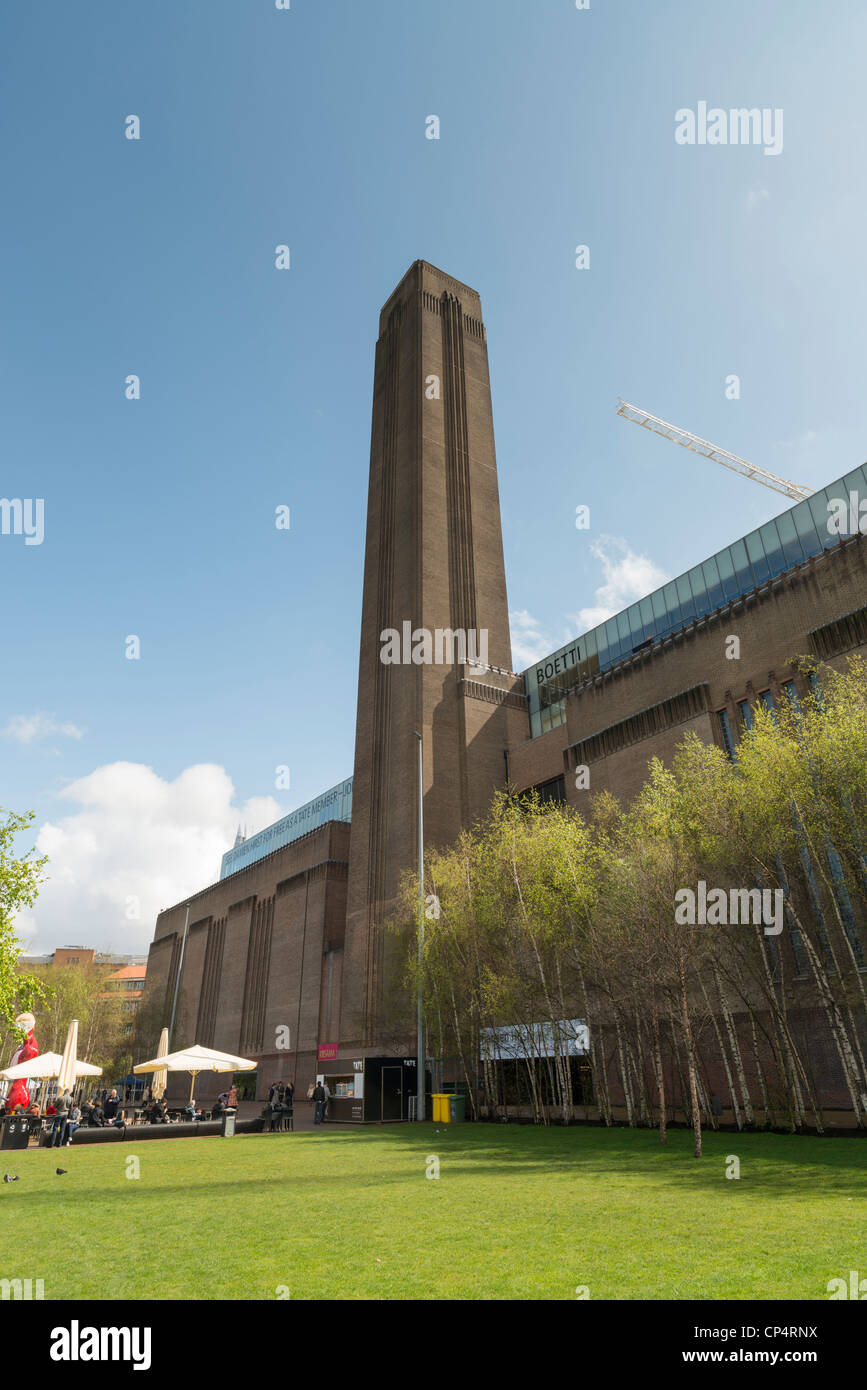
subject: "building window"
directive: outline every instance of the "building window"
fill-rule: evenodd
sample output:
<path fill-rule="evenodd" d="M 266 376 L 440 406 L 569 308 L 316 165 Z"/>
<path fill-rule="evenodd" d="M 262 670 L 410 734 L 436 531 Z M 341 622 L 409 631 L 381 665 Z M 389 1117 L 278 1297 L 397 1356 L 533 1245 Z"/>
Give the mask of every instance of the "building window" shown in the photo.
<path fill-rule="evenodd" d="M 729 716 L 727 710 L 723 709 L 716 712 L 723 744 L 728 757 L 733 761 L 736 759 L 735 748 Z"/>
<path fill-rule="evenodd" d="M 841 859 L 836 850 L 828 842 L 826 850 L 833 881 L 839 912 L 858 967 L 863 968 L 865 963 L 862 944 L 857 929 L 851 902 L 846 883 Z"/>
<path fill-rule="evenodd" d="M 753 727 L 754 721 L 753 712 L 749 700 L 742 700 L 738 706 L 744 729 L 748 731 Z"/>
<path fill-rule="evenodd" d="M 524 795 L 529 795 L 536 791 L 542 804 L 550 801 L 561 802 L 566 802 L 565 787 L 565 776 L 562 774 L 555 778 L 527 789 Z"/>
<path fill-rule="evenodd" d="M 824 694 L 820 678 L 816 672 L 813 671 L 808 674 L 808 680 L 810 691 L 819 709 L 824 711 L 825 705 Z"/>
<path fill-rule="evenodd" d="M 800 707 L 795 680 L 789 680 L 783 684 L 783 690 L 790 703 L 791 706 L 795 712 L 800 712 Z"/>

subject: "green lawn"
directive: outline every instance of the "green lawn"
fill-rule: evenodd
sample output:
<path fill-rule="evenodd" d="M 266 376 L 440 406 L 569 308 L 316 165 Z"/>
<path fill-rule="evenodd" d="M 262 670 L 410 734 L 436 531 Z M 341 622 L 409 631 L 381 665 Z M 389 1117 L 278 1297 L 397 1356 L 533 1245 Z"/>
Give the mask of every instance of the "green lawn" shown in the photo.
<path fill-rule="evenodd" d="M 20 1182 L 0 1185 L 3 1237 L 0 1277 L 43 1278 L 45 1299 L 274 1299 L 283 1285 L 292 1299 L 575 1299 L 577 1286 L 588 1285 L 591 1299 L 827 1299 L 827 1281 L 856 1268 L 867 1277 L 867 1141 L 707 1134 L 704 1159 L 695 1161 L 688 1132 L 672 1131 L 665 1151 L 649 1131 L 427 1125 L 275 1135 L 124 1143 L 0 1154 L 0 1171 L 20 1174 Z M 741 1179 L 725 1179 L 727 1154 L 740 1157 Z M 424 1176 L 431 1154 L 441 1161 L 438 1181 Z M 140 1159 L 140 1177 L 126 1177 L 130 1156 Z"/>

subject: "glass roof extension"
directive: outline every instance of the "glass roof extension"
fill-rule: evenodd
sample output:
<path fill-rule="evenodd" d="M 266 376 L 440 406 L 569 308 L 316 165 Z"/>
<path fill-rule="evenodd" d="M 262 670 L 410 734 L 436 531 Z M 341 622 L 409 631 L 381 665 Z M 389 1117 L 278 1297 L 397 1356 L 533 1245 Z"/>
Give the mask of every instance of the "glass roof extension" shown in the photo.
<path fill-rule="evenodd" d="M 642 648 L 673 633 L 760 586 L 776 576 L 838 544 L 841 535 L 828 527 L 833 503 L 848 500 L 851 492 L 867 500 L 867 465 L 859 467 L 707 559 L 532 666 L 523 672 L 533 738 L 564 721 L 564 700 L 558 695 L 557 686 L 574 684 L 611 667 Z"/>

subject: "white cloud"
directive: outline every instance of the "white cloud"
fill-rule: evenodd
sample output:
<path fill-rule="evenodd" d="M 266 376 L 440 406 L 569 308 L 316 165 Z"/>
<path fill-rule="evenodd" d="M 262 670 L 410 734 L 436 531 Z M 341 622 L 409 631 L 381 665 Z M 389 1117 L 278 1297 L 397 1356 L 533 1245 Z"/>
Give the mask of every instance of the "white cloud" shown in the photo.
<path fill-rule="evenodd" d="M 746 203 L 747 211 L 750 212 L 761 203 L 769 199 L 770 195 L 768 190 L 764 188 L 750 191 L 747 197 Z"/>
<path fill-rule="evenodd" d="M 574 637 L 601 623 L 667 582 L 669 576 L 648 557 L 634 552 L 623 538 L 603 534 L 590 545 L 591 554 L 602 565 L 603 581 L 595 590 L 595 603 L 568 616 L 568 622 L 557 635 L 548 631 L 526 610 L 514 610 L 509 612 L 514 668 L 522 671 L 566 644 Z"/>
<path fill-rule="evenodd" d="M 573 618 L 579 633 L 598 625 L 667 582 L 669 576 L 648 557 L 634 552 L 623 538 L 602 534 L 590 547 L 591 553 L 602 565 L 604 580 L 595 590 L 595 604 L 581 609 Z"/>
<path fill-rule="evenodd" d="M 61 944 L 78 943 L 120 953 L 143 953 L 148 949 L 157 912 L 217 881 L 222 853 L 231 847 L 239 821 L 243 821 L 250 835 L 285 814 L 272 796 L 256 797 L 235 805 L 232 781 L 222 766 L 202 764 L 187 768 L 173 781 L 166 781 L 142 763 L 117 762 L 99 768 L 65 788 L 59 795 L 75 807 L 67 817 L 41 825 L 36 851 L 49 856 L 48 877 L 31 912 L 15 924 L 31 953 L 46 953 Z M 138 917 L 126 915 L 137 899 Z"/>
<path fill-rule="evenodd" d="M 59 734 L 69 738 L 82 739 L 84 731 L 71 723 L 58 723 L 55 718 L 44 713 L 38 713 L 31 715 L 14 715 L 3 730 L 3 736 L 11 738 L 25 744 L 53 735 Z"/>
<path fill-rule="evenodd" d="M 538 621 L 526 610 L 514 610 L 509 612 L 513 666 L 516 671 L 521 672 L 542 657 L 547 656 L 567 639 L 557 640 L 542 630 Z"/>

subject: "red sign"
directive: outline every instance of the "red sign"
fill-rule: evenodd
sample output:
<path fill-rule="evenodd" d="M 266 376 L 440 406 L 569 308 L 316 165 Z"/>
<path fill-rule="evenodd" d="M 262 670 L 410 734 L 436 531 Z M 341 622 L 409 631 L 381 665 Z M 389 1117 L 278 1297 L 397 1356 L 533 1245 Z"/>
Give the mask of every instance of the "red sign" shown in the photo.
<path fill-rule="evenodd" d="M 320 1061 L 337 1060 L 338 1044 L 322 1044 L 318 1045 L 317 1060 Z"/>

